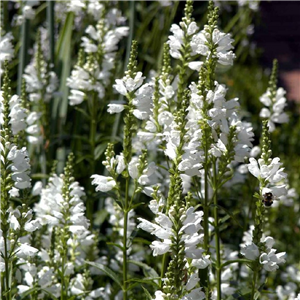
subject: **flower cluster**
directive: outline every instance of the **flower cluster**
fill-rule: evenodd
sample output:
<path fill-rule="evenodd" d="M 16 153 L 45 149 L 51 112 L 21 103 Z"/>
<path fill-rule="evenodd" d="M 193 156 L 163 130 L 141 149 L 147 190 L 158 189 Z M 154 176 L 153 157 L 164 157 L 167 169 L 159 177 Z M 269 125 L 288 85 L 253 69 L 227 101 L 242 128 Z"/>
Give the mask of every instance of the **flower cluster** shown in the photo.
<path fill-rule="evenodd" d="M 249 232 L 246 232 L 243 239 L 244 243 L 241 246 L 241 254 L 245 256 L 248 260 L 256 260 L 259 256 L 259 262 L 262 266 L 264 270 L 271 272 L 276 271 L 279 267 L 280 264 L 285 263 L 285 259 L 286 252 L 276 253 L 277 250 L 273 248 L 275 242 L 273 238 L 269 236 L 266 237 L 264 236 L 261 238 L 259 248 L 253 241 L 253 233 L 254 227 L 250 227 Z"/>
<path fill-rule="evenodd" d="M 260 97 L 260 102 L 262 103 L 267 107 L 262 108 L 260 112 L 260 117 L 264 118 L 268 120 L 269 131 L 272 132 L 275 130 L 275 123 L 281 124 L 286 123 L 287 123 L 289 119 L 287 114 L 283 111 L 286 105 L 286 100 L 285 96 L 286 92 L 283 88 L 278 88 L 276 92 L 276 96 L 272 95 L 271 91 L 269 90 L 264 94 Z"/>
<path fill-rule="evenodd" d="M 78 63 L 72 71 L 71 75 L 67 80 L 67 84 L 71 89 L 69 99 L 70 105 L 77 105 L 81 104 L 90 92 L 96 93 L 99 98 L 103 99 L 105 95 L 105 88 L 110 83 L 111 77 L 111 73 L 115 66 L 115 60 L 118 48 L 117 46 L 122 38 L 128 35 L 128 27 L 122 26 L 117 27 L 118 22 L 113 22 L 111 16 L 115 13 L 114 9 L 108 11 L 109 12 L 102 16 L 96 27 L 90 25 L 86 28 L 85 32 L 87 36 L 82 37 L 82 46 L 87 56 L 87 62 L 84 64 L 83 52 L 78 60 Z"/>
<path fill-rule="evenodd" d="M 26 128 L 26 121 L 27 113 L 25 109 L 23 108 L 21 100 L 18 95 L 14 95 L 10 98 L 9 102 L 9 106 L 10 110 L 9 116 L 10 120 L 9 123 L 11 127 L 12 133 L 15 137 L 17 135 Z M 3 91 L 1 91 L 0 94 L 0 124 L 3 125 L 3 108 L 4 110 L 3 103 L 4 99 L 3 98 Z"/>
<path fill-rule="evenodd" d="M 188 271 L 190 276 L 185 287 L 186 295 L 179 299 L 204 299 L 205 295 L 201 290 L 201 288 L 195 288 L 199 281 L 197 269 L 203 269 L 210 265 L 209 255 L 203 255 L 204 250 L 197 246 L 203 242 L 203 233 L 199 233 L 202 228 L 200 224 L 204 213 L 200 211 L 196 212 L 193 206 L 181 211 L 180 223 L 183 224 L 178 233 L 181 237 L 179 243 L 183 243 L 184 247 L 185 267 Z M 162 212 L 165 207 L 164 201 L 162 199 L 158 202 L 157 200 L 151 200 L 149 206 L 150 210 L 156 215 L 155 223 L 150 222 L 142 218 L 137 218 L 140 222 L 138 227 L 154 235 L 162 241 L 153 241 L 150 246 L 153 251 L 153 256 L 162 255 L 169 252 L 173 255 L 175 255 L 173 245 L 178 224 L 174 218 L 176 218 L 176 208 L 172 206 L 167 214 Z M 161 291 L 155 292 L 156 300 L 161 299 L 166 295 Z"/>
<path fill-rule="evenodd" d="M 285 177 L 286 179 L 287 174 L 283 172 L 284 168 L 281 168 L 282 164 L 278 157 L 274 158 L 267 164 L 264 159 L 260 158 L 257 160 L 252 157 L 249 159 L 250 163 L 248 166 L 249 172 L 254 176 L 260 180 L 264 181 L 263 187 L 260 194 L 264 195 L 270 193 L 277 199 L 282 196 L 286 195 L 287 191 L 284 183 Z"/>
<path fill-rule="evenodd" d="M 26 91 L 31 104 L 27 104 L 30 112 L 26 120 L 27 124 L 26 130 L 28 142 L 34 145 L 40 145 L 45 137 L 46 136 L 44 127 L 46 127 L 48 122 L 46 108 L 52 98 L 55 94 L 58 88 L 58 81 L 55 72 L 50 70 L 50 66 L 46 61 L 42 48 L 41 30 L 39 30 L 35 47 L 35 54 L 34 59 L 30 62 L 25 69 L 25 73 L 23 76 L 26 86 Z"/>
<path fill-rule="evenodd" d="M 15 7 L 17 9 L 19 9 L 19 15 L 15 15 L 14 17 L 14 21 L 17 26 L 22 25 L 26 20 L 30 20 L 34 19 L 36 13 L 34 7 L 40 4 L 40 1 L 38 0 L 33 0 L 29 1 L 23 2 L 16 1 Z"/>
<path fill-rule="evenodd" d="M 71 279 L 69 287 L 65 286 L 67 290 L 63 292 L 72 295 L 79 295 L 78 291 L 82 283 L 84 277 L 87 283 L 81 288 L 82 292 L 87 293 L 87 288 L 92 283 L 90 277 L 86 274 L 81 274 L 74 271 L 84 265 L 87 258 L 88 249 L 94 246 L 94 236 L 89 230 L 89 222 L 85 216 L 85 209 L 82 197 L 85 196 L 84 189 L 76 182 L 68 181 L 68 172 L 60 176 L 54 175 L 50 177 L 48 187 L 40 189 L 40 201 L 34 205 L 34 210 L 36 217 L 35 222 L 44 227 L 40 248 L 36 251 L 39 258 L 35 264 L 27 264 L 22 267 L 24 274 L 24 282 L 18 286 L 19 293 L 21 294 L 33 287 L 36 281 L 42 287 L 44 291 L 49 292 L 60 298 L 62 285 L 65 284 L 62 277 L 76 275 Z M 92 299 L 103 294 L 103 288 L 92 291 L 89 291 L 89 295 Z M 41 291 L 40 296 L 45 294 Z"/>
<path fill-rule="evenodd" d="M 114 87 L 120 94 L 125 96 L 129 94 L 134 92 L 135 96 L 132 102 L 135 108 L 133 111 L 133 115 L 137 118 L 141 120 L 149 119 L 148 118 L 151 110 L 152 102 L 151 100 L 153 92 L 153 86 L 151 83 L 147 83 L 143 84 L 144 77 L 143 77 L 141 72 L 137 72 L 136 76 L 133 78 L 127 75 L 121 79 L 116 79 L 116 83 Z M 118 113 L 124 110 L 124 104 L 116 103 L 112 103 L 108 105 L 108 113 Z"/>
<path fill-rule="evenodd" d="M 14 56 L 14 49 L 12 43 L 13 37 L 12 33 L 9 32 L 2 36 L 1 35 L 0 46 L 0 74 L 1 76 L 3 72 L 2 68 L 2 64 L 5 62 L 3 61 L 10 61 Z"/>

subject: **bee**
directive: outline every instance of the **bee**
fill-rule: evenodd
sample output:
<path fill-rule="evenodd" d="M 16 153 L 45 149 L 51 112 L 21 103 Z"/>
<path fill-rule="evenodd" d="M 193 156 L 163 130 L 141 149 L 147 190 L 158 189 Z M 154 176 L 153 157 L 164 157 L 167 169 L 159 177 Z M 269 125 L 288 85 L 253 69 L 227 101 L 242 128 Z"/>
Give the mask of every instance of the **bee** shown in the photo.
<path fill-rule="evenodd" d="M 266 193 L 263 196 L 263 201 L 262 199 L 263 204 L 267 207 L 270 207 L 273 203 L 274 197 L 272 193 L 270 192 Z"/>

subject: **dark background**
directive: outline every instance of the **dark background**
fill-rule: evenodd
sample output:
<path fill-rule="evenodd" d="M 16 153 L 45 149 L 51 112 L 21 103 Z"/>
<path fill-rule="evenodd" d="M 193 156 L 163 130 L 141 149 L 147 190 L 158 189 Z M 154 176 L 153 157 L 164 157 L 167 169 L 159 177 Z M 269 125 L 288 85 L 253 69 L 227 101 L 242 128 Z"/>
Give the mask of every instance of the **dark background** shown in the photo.
<path fill-rule="evenodd" d="M 287 99 L 300 102 L 300 1 L 262 1 L 260 4 L 260 21 L 255 28 L 254 40 L 257 44 L 258 47 L 262 49 L 262 53 L 260 60 L 264 67 L 270 67 L 274 58 L 277 58 L 279 63 L 279 73 L 281 82 L 282 82 L 287 90 Z"/>

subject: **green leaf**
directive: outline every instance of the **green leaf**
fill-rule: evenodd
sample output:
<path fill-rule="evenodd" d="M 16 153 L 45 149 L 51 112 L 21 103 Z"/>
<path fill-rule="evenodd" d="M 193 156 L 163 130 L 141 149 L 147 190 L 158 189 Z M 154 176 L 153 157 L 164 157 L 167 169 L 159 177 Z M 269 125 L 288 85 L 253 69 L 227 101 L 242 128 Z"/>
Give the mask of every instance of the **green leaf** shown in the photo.
<path fill-rule="evenodd" d="M 136 284 L 137 283 L 142 283 L 154 285 L 156 287 L 158 287 L 158 284 L 154 282 L 154 280 L 158 280 L 161 278 L 159 277 L 155 278 L 144 278 L 140 279 L 138 278 L 133 278 L 128 280 L 127 283 L 132 283 L 133 281 L 135 286 Z"/>
<path fill-rule="evenodd" d="M 127 261 L 130 263 L 132 263 L 142 268 L 144 272 L 145 276 L 149 277 L 150 278 L 156 278 L 160 279 L 160 277 L 156 271 L 148 265 L 139 261 L 131 260 Z"/>
<path fill-rule="evenodd" d="M 34 287 L 30 289 L 23 293 L 19 295 L 18 299 L 28 299 L 27 297 L 33 293 L 39 291 L 41 291 L 48 295 L 51 299 L 56 300 L 58 300 L 58 298 L 57 298 L 48 291 L 45 290 L 40 288 L 41 287 Z"/>
<path fill-rule="evenodd" d="M 123 251 L 123 247 L 121 245 L 111 242 L 107 242 L 106 244 L 108 245 L 115 246 Z"/>
<path fill-rule="evenodd" d="M 142 243 L 140 244 L 150 245 L 151 243 L 151 242 L 145 239 L 138 237 L 137 237 L 133 240 L 137 243 Z"/>
<path fill-rule="evenodd" d="M 91 119 L 91 118 L 86 111 L 81 108 L 80 108 L 76 106 L 74 108 L 89 120 Z"/>
<path fill-rule="evenodd" d="M 151 295 L 148 291 L 144 286 L 141 286 L 143 289 L 147 297 L 147 299 L 152 300 L 153 299 Z"/>
<path fill-rule="evenodd" d="M 260 194 L 256 192 L 253 196 L 254 198 L 261 199 L 261 198 Z"/>
<path fill-rule="evenodd" d="M 114 282 L 118 284 L 121 289 L 122 289 L 122 285 L 121 282 L 118 277 L 116 273 L 109 268 L 102 264 L 98 263 L 97 263 L 86 261 L 86 263 L 100 270 L 110 277 Z"/>
<path fill-rule="evenodd" d="M 146 204 L 144 202 L 140 202 L 138 203 L 137 203 L 131 206 L 131 209 L 135 209 L 141 205 L 142 205 Z"/>
<path fill-rule="evenodd" d="M 107 147 L 107 144 L 105 143 L 103 143 L 99 145 L 95 148 L 94 153 L 94 159 L 97 160 L 98 160 L 101 155 L 103 154 Z"/>
<path fill-rule="evenodd" d="M 108 215 L 108 212 L 105 210 L 101 210 L 96 213 L 94 221 L 94 225 L 99 226 L 101 226 L 106 219 Z"/>
<path fill-rule="evenodd" d="M 256 300 L 260 298 L 261 293 L 258 291 L 254 294 L 254 299 Z"/>
<path fill-rule="evenodd" d="M 74 12 L 69 12 L 66 17 L 64 25 L 60 32 L 55 53 L 55 60 L 56 72 L 58 75 L 60 84 L 59 91 L 60 96 L 56 97 L 52 102 L 51 121 L 51 135 L 57 133 L 61 134 L 63 131 L 63 127 L 66 121 L 67 116 L 68 102 L 68 95 L 69 89 L 66 84 L 67 78 L 70 74 L 71 66 L 71 49 L 73 28 L 74 18 Z M 61 162 L 64 167 L 65 164 L 65 155 Z M 66 152 L 65 147 L 61 147 L 64 154 Z M 58 164 L 57 172 L 61 171 L 60 167 Z M 59 160 L 58 157 L 59 154 L 57 152 L 57 160 Z"/>

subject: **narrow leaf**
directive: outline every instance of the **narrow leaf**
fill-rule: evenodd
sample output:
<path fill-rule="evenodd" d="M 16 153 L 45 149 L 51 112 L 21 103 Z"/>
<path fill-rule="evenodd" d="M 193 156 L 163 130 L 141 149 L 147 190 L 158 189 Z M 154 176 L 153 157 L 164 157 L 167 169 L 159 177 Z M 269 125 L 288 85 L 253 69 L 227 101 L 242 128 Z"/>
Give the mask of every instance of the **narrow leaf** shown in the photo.
<path fill-rule="evenodd" d="M 118 277 L 116 273 L 106 266 L 102 264 L 98 263 L 96 263 L 87 261 L 85 262 L 92 266 L 100 270 L 110 277 L 114 282 L 118 284 L 121 289 L 122 289 L 122 285 L 121 282 Z"/>

